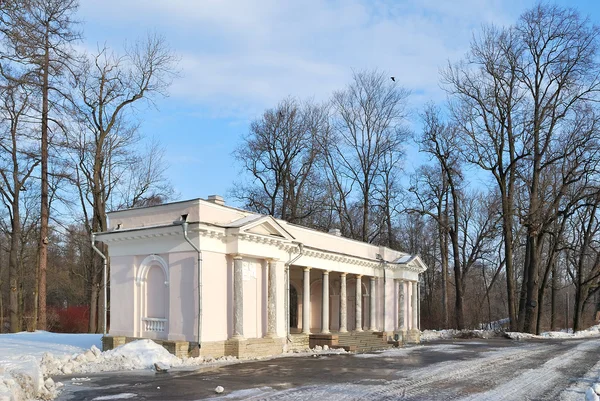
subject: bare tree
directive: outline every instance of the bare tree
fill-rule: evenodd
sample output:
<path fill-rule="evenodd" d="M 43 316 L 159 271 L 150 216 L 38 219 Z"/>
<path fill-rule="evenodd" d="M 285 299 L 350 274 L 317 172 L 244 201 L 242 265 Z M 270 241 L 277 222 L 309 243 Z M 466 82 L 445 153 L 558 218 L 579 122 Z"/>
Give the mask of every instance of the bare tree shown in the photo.
<path fill-rule="evenodd" d="M 600 68 L 596 62 L 600 33 L 599 28 L 582 19 L 576 11 L 552 6 L 540 5 L 523 14 L 516 28 L 524 49 L 517 73 L 518 78 L 527 95 L 529 105 L 526 112 L 528 130 L 525 142 L 530 156 L 528 176 L 529 202 L 527 212 L 524 217 L 524 223 L 527 228 L 526 241 L 527 256 L 524 267 L 527 285 L 525 304 L 524 331 L 535 331 L 538 305 L 541 233 L 544 229 L 546 212 L 544 192 L 541 181 L 545 170 L 557 160 L 576 150 L 552 145 L 564 137 L 570 143 L 569 137 L 573 136 L 583 140 L 578 130 L 571 131 L 570 117 L 580 109 L 597 97 L 600 86 Z"/>
<path fill-rule="evenodd" d="M 342 211 L 348 220 L 350 213 L 346 192 L 341 180 L 350 180 L 350 192 L 356 184 L 358 191 L 359 228 L 354 227 L 350 233 L 354 238 L 369 242 L 378 235 L 378 231 L 372 232 L 370 214 L 378 180 L 381 176 L 384 160 L 398 162 L 403 152 L 403 144 L 407 136 L 407 130 L 404 124 L 406 116 L 405 110 L 408 91 L 392 82 L 384 72 L 375 70 L 355 73 L 352 82 L 346 89 L 335 92 L 332 99 L 334 136 L 327 143 L 329 155 L 328 159 L 329 173 L 336 183 L 334 187 L 341 201 Z"/>
<path fill-rule="evenodd" d="M 517 164 L 524 156 L 521 139 L 526 128 L 522 116 L 523 92 L 518 85 L 517 74 L 518 63 L 521 57 L 517 36 L 513 29 L 500 29 L 489 27 L 484 29 L 482 35 L 474 40 L 469 53 L 463 62 L 451 65 L 443 72 L 443 82 L 451 98 L 450 106 L 454 121 L 460 127 L 463 138 L 465 160 L 490 173 L 494 178 L 499 192 L 502 209 L 502 234 L 506 276 L 508 311 L 511 330 L 517 330 L 517 314 L 514 260 L 515 206 L 517 179 Z"/>
<path fill-rule="evenodd" d="M 32 146 L 34 130 L 27 120 L 32 108 L 31 99 L 31 93 L 24 87 L 8 81 L 0 89 L 0 195 L 3 203 L 7 210 L 10 223 L 7 233 L 10 239 L 9 248 L 9 293 L 10 327 L 11 331 L 16 332 L 21 330 L 21 323 L 19 306 L 19 274 L 20 250 L 22 231 L 21 218 L 21 192 L 26 189 L 32 174 L 39 162 L 36 148 Z"/>
<path fill-rule="evenodd" d="M 138 125 L 133 118 L 133 105 L 145 100 L 150 101 L 156 96 L 164 96 L 176 71 L 176 59 L 162 36 L 151 34 L 127 47 L 124 55 L 115 55 L 106 47 L 99 50 L 97 54 L 88 56 L 78 74 L 76 83 L 78 90 L 75 113 L 79 129 L 75 136 L 68 138 L 67 146 L 73 150 L 73 164 L 74 176 L 88 234 L 107 230 L 107 205 L 113 197 L 115 188 L 120 184 L 133 184 L 126 192 L 128 199 L 119 198 L 118 206 L 133 206 L 158 195 L 144 198 L 164 183 L 159 149 L 155 146 L 150 148 L 151 154 L 141 159 L 132 150 L 139 139 L 137 132 Z M 97 311 L 104 307 L 99 303 L 99 295 L 103 288 L 101 262 L 96 254 L 91 262 L 90 305 L 90 331 L 95 332 L 104 329 L 97 326 Z M 132 173 L 132 165 L 140 167 Z"/>
<path fill-rule="evenodd" d="M 408 213 L 415 212 L 421 215 L 428 215 L 431 219 L 436 229 L 437 243 L 437 253 L 441 270 L 441 299 L 443 327 L 449 327 L 448 286 L 448 271 L 450 254 L 448 229 L 449 219 L 449 192 L 447 179 L 445 174 L 440 170 L 439 166 L 421 165 L 417 170 L 412 179 L 409 191 L 415 196 L 416 204 L 410 205 L 407 209 Z"/>
<path fill-rule="evenodd" d="M 307 223 L 309 218 L 323 209 L 323 193 L 317 166 L 323 132 L 327 129 L 328 115 L 325 107 L 309 102 L 301 103 L 291 97 L 280 102 L 275 108 L 266 110 L 262 117 L 252 122 L 248 133 L 234 152 L 234 157 L 243 165 L 243 172 L 250 175 L 252 182 L 248 184 L 236 183 L 233 196 L 244 203 L 249 209 L 274 216 L 295 223 Z"/>
<path fill-rule="evenodd" d="M 8 0 L 2 3 L 1 27 L 5 50 L 2 56 L 4 64 L 16 64 L 27 72 L 17 77 L 21 83 L 35 88 L 41 98 L 41 109 L 38 114 L 41 127 L 40 147 L 41 183 L 39 261 L 39 318 L 38 325 L 40 329 L 46 329 L 46 281 L 49 210 L 49 144 L 51 140 L 52 128 L 60 127 L 61 123 L 56 117 L 62 101 L 66 93 L 62 80 L 72 69 L 74 62 L 74 52 L 71 45 L 81 37 L 75 29 L 76 24 L 73 17 L 78 7 L 78 0 Z M 3 74 L 14 80 L 6 69 L 2 69 Z"/>

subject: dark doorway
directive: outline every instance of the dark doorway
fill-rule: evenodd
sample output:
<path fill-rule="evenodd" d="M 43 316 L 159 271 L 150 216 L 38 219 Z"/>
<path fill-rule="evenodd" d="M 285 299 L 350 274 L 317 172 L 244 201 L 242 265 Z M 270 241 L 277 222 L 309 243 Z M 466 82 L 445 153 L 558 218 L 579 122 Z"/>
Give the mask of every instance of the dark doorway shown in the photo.
<path fill-rule="evenodd" d="M 296 288 L 290 284 L 290 306 L 289 310 L 290 316 L 289 323 L 290 321 L 290 328 L 298 328 L 298 294 Z"/>

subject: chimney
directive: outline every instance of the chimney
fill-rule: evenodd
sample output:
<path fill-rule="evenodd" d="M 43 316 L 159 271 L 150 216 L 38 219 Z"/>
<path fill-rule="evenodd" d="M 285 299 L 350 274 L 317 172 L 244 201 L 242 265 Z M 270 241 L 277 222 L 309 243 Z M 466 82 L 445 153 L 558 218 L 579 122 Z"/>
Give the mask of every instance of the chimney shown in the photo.
<path fill-rule="evenodd" d="M 218 195 L 209 195 L 207 199 L 207 201 L 211 202 L 218 205 L 225 205 L 225 202 L 222 196 Z"/>
<path fill-rule="evenodd" d="M 334 228 L 332 229 L 331 229 L 327 232 L 330 234 L 340 237 L 342 236 L 340 229 Z"/>

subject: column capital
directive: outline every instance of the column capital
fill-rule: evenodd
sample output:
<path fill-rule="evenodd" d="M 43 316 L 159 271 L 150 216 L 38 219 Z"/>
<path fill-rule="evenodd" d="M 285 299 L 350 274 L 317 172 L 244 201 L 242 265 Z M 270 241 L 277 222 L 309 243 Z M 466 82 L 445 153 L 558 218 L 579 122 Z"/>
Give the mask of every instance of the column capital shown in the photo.
<path fill-rule="evenodd" d="M 304 267 L 303 270 L 304 271 L 306 272 L 311 270 L 311 267 Z"/>
<path fill-rule="evenodd" d="M 343 272 L 341 273 L 340 274 L 341 277 L 346 277 L 348 273 L 344 272 Z"/>
<path fill-rule="evenodd" d="M 375 281 L 376 279 L 376 277 L 374 276 L 370 276 L 369 278 L 371 282 Z"/>
<path fill-rule="evenodd" d="M 356 274 L 356 278 L 358 279 L 360 279 L 364 276 L 361 274 Z"/>
<path fill-rule="evenodd" d="M 270 263 L 274 263 L 280 260 L 278 259 L 280 258 L 265 258 L 263 259 Z"/>
<path fill-rule="evenodd" d="M 328 274 L 332 271 L 328 270 L 324 270 L 323 269 L 322 274 L 326 275 L 330 275 Z"/>
<path fill-rule="evenodd" d="M 233 254 L 232 257 L 234 260 L 239 260 L 243 259 L 242 255 L 238 254 Z"/>

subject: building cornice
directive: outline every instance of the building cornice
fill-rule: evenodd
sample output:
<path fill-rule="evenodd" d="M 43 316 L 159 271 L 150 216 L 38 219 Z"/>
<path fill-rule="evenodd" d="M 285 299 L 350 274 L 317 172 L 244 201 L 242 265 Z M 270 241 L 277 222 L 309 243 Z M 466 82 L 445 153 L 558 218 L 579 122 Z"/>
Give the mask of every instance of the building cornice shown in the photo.
<path fill-rule="evenodd" d="M 189 231 L 195 233 L 205 238 L 212 238 L 225 242 L 229 239 L 234 238 L 241 241 L 272 246 L 289 253 L 299 253 L 300 248 L 298 243 L 285 238 L 271 236 L 245 232 L 238 232 L 228 233 L 226 228 L 197 223 L 191 223 Z M 304 246 L 304 256 L 362 267 L 369 268 L 379 271 L 387 270 L 392 271 L 408 271 L 420 274 L 424 272 L 425 268 L 415 263 L 401 264 L 389 262 L 382 262 L 381 260 L 364 258 L 338 252 L 321 249 L 308 246 Z M 98 240 L 108 243 L 113 243 L 137 240 L 182 236 L 182 231 L 179 225 L 169 225 L 142 227 L 128 230 L 115 230 L 97 234 Z"/>

